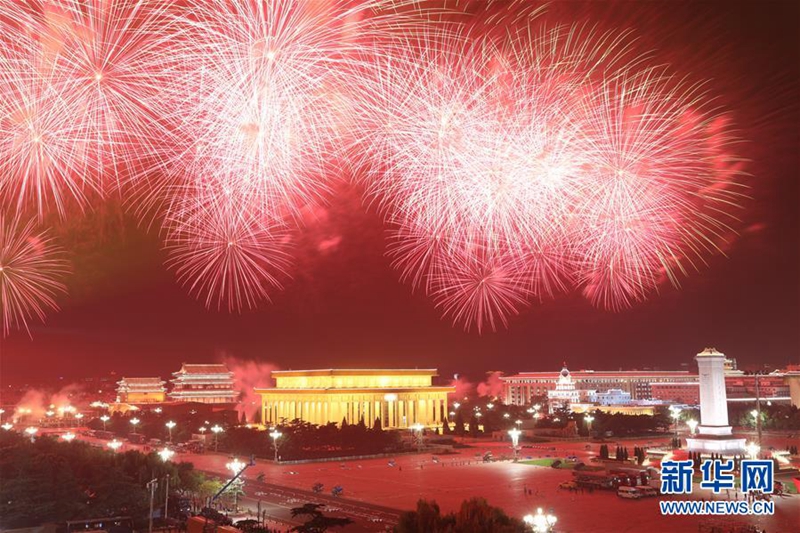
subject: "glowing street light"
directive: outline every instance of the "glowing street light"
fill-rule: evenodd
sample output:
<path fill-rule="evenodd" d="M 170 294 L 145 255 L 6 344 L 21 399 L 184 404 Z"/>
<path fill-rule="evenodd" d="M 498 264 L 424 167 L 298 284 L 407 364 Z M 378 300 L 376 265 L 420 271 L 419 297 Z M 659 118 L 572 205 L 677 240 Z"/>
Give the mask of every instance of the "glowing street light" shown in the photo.
<path fill-rule="evenodd" d="M 6 422 L 0 426 L 3 430 L 8 431 L 12 429 L 13 428 L 13 424 Z"/>
<path fill-rule="evenodd" d="M 134 429 L 134 434 L 136 430 L 136 428 L 140 422 L 140 419 L 139 419 L 135 417 L 130 420 L 130 424 L 132 425 Z"/>
<path fill-rule="evenodd" d="M 215 437 L 215 452 L 219 451 L 218 450 L 218 445 L 219 433 L 223 431 L 223 428 L 218 425 L 215 425 L 210 428 L 213 433 L 214 433 Z"/>
<path fill-rule="evenodd" d="M 107 443 L 107 446 L 113 450 L 116 451 L 122 446 L 122 442 L 119 441 L 115 439 Z"/>
<path fill-rule="evenodd" d="M 551 532 L 553 527 L 557 521 L 557 517 L 551 513 L 544 514 L 542 508 L 538 508 L 535 515 L 527 515 L 523 517 L 523 521 L 530 526 L 535 533 L 547 533 Z"/>
<path fill-rule="evenodd" d="M 34 440 L 35 436 L 38 432 L 38 428 L 34 427 L 30 426 L 32 427 L 27 427 L 24 431 L 30 438 L 32 443 Z"/>
<path fill-rule="evenodd" d="M 487 403 L 486 407 L 490 410 L 494 408 L 494 404 L 492 403 Z"/>
<path fill-rule="evenodd" d="M 421 452 L 423 441 L 423 435 L 424 427 L 421 423 L 417 423 L 412 425 L 409 429 L 414 433 L 416 438 L 417 446 L 418 453 Z"/>
<path fill-rule="evenodd" d="M 671 413 L 671 417 L 674 419 L 675 431 L 675 436 L 676 442 L 679 438 L 678 431 L 678 424 L 680 416 L 682 409 L 676 406 L 670 406 L 669 408 Z"/>
<path fill-rule="evenodd" d="M 509 414 L 511 413 L 504 413 L 503 417 L 505 418 L 503 419 L 509 419 L 511 415 Z"/>
<path fill-rule="evenodd" d="M 234 460 L 226 464 L 226 467 L 234 473 L 234 477 L 238 476 L 243 469 L 248 465 L 238 460 L 238 458 L 234 458 Z M 238 511 L 238 490 L 234 490 L 234 507 L 235 511 Z"/>
<path fill-rule="evenodd" d="M 584 418 L 585 423 L 586 421 L 587 427 L 587 431 L 591 432 L 591 426 L 594 419 L 595 418 L 591 415 L 586 415 Z"/>
<path fill-rule="evenodd" d="M 76 437 L 76 435 L 75 434 L 71 432 L 67 432 L 61 436 L 62 439 L 68 442 L 69 442 L 75 439 Z"/>
<path fill-rule="evenodd" d="M 273 439 L 274 457 L 274 461 L 277 465 L 278 459 L 278 441 L 282 434 L 282 433 L 275 429 L 270 433 L 270 437 Z"/>
<path fill-rule="evenodd" d="M 80 421 L 81 420 L 85 417 L 84 416 L 82 413 L 76 413 L 74 417 L 76 419 Z"/>
<path fill-rule="evenodd" d="M 456 409 L 460 408 L 461 404 L 458 402 L 454 402 L 453 405 L 455 409 Z"/>
<path fill-rule="evenodd" d="M 110 417 L 106 415 L 104 415 L 100 417 L 100 419 L 103 423 L 103 430 L 105 431 L 107 428 L 107 423 L 110 419 Z"/>
<path fill-rule="evenodd" d="M 167 462 L 175 455 L 174 451 L 167 448 L 164 448 L 158 452 L 158 454 L 162 460 L 163 462 Z"/>
<path fill-rule="evenodd" d="M 757 443 L 751 442 L 746 445 L 746 451 L 748 455 L 751 459 L 757 459 L 760 452 L 761 447 Z"/>
<path fill-rule="evenodd" d="M 514 428 L 510 430 L 509 429 L 508 433 L 512 440 L 512 447 L 514 454 L 514 462 L 518 461 L 519 447 L 519 439 L 522 432 L 518 428 Z"/>
<path fill-rule="evenodd" d="M 172 430 L 177 424 L 173 421 L 169 421 L 164 425 L 168 428 L 169 436 L 169 442 L 172 443 Z"/>
<path fill-rule="evenodd" d="M 696 431 L 698 425 L 698 421 L 694 419 L 690 419 L 685 422 L 690 429 L 691 434 L 693 435 L 697 432 Z"/>

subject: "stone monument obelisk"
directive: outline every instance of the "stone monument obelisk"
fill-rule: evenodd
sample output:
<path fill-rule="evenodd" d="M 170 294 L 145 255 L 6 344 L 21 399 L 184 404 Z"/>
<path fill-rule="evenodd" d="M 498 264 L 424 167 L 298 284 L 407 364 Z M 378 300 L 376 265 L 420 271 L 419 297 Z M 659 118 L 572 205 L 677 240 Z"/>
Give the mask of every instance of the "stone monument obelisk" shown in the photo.
<path fill-rule="evenodd" d="M 688 447 L 689 451 L 705 453 L 736 454 L 744 453 L 745 447 L 745 439 L 735 437 L 732 433 L 732 428 L 728 423 L 727 401 L 724 370 L 725 356 L 714 348 L 706 348 L 695 357 L 698 365 L 700 398 L 701 419 L 697 435 L 687 438 Z"/>

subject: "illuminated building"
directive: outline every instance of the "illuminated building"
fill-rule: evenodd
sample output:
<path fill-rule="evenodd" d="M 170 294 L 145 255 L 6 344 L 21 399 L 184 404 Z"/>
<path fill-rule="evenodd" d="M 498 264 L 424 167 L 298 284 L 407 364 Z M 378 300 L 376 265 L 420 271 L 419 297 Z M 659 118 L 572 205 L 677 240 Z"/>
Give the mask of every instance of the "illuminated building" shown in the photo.
<path fill-rule="evenodd" d="M 632 401 L 653 399 L 652 392 L 652 385 L 662 383 L 697 383 L 697 375 L 684 371 L 604 371 L 583 370 L 568 373 L 576 389 L 583 398 L 591 391 L 603 392 L 618 389 L 629 394 Z M 540 397 L 549 396 L 549 391 L 555 391 L 564 370 L 560 372 L 525 372 L 500 378 L 503 383 L 503 399 L 506 404 L 526 405 L 537 402 Z"/>
<path fill-rule="evenodd" d="M 447 415 L 447 394 L 455 391 L 454 386 L 432 386 L 432 378 L 438 375 L 435 369 L 323 369 L 319 370 L 300 370 L 272 371 L 276 384 L 274 388 L 254 389 L 262 398 L 263 420 L 265 424 L 274 424 L 298 419 L 315 424 L 339 423 L 345 420 L 350 424 L 358 423 L 362 418 L 369 427 L 379 418 L 383 428 L 405 428 L 418 423 L 428 426 L 440 426 Z"/>
<path fill-rule="evenodd" d="M 165 401 L 166 394 L 165 381 L 158 377 L 141 377 L 129 378 L 123 377 L 117 384 L 117 403 L 137 404 L 142 403 L 161 403 Z"/>
<path fill-rule="evenodd" d="M 175 379 L 171 380 L 174 389 L 168 395 L 173 401 L 182 402 L 194 402 L 215 404 L 228 403 L 233 403 L 237 401 L 238 394 L 234 387 L 233 373 L 223 364 L 184 364 L 179 371 L 174 373 Z"/>
<path fill-rule="evenodd" d="M 682 382 L 676 383 L 664 382 L 651 384 L 651 392 L 652 400 L 657 400 L 666 403 L 673 403 L 691 405 L 698 405 L 700 401 L 699 382 L 696 381 L 692 382 Z"/>
<path fill-rule="evenodd" d="M 631 395 L 627 391 L 623 391 L 620 389 L 610 389 L 604 392 L 596 391 L 588 391 L 587 398 L 589 402 L 598 404 L 604 406 L 631 404 Z"/>
<path fill-rule="evenodd" d="M 580 401 L 580 391 L 577 390 L 575 384 L 565 363 L 560 373 L 554 389 L 547 392 L 549 411 L 551 414 L 559 409 L 570 409 L 571 404 L 576 403 Z"/>

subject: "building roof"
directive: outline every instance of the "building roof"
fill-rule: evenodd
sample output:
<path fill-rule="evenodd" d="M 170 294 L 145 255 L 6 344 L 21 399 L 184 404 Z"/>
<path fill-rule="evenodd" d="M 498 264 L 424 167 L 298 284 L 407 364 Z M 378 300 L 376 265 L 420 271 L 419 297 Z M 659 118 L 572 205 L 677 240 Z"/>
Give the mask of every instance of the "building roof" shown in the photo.
<path fill-rule="evenodd" d="M 688 371 L 640 371 L 636 370 L 626 371 L 605 371 L 582 370 L 578 371 L 570 371 L 570 375 L 575 379 L 598 378 L 611 378 L 615 377 L 624 378 L 633 378 L 640 377 L 644 378 L 655 377 L 696 377 L 696 374 L 692 374 Z M 514 375 L 501 377 L 502 380 L 525 378 L 557 379 L 562 373 L 558 371 L 550 372 L 521 372 Z"/>
<path fill-rule="evenodd" d="M 189 364 L 183 363 L 181 369 L 173 375 L 182 374 L 216 374 L 220 373 L 229 374 L 230 372 L 225 364 Z"/>
<path fill-rule="evenodd" d="M 272 376 L 277 377 L 292 377 L 296 376 L 300 377 L 313 376 L 337 376 L 360 375 L 414 375 L 435 376 L 439 375 L 436 369 L 310 369 L 308 370 L 278 370 L 272 371 Z"/>
<path fill-rule="evenodd" d="M 166 382 L 159 377 L 123 377 L 119 383 L 134 384 L 148 384 L 160 385 Z"/>
<path fill-rule="evenodd" d="M 716 350 L 716 348 L 712 347 L 706 347 L 704 350 L 697 354 L 697 356 L 709 356 L 724 357 L 724 354 Z"/>

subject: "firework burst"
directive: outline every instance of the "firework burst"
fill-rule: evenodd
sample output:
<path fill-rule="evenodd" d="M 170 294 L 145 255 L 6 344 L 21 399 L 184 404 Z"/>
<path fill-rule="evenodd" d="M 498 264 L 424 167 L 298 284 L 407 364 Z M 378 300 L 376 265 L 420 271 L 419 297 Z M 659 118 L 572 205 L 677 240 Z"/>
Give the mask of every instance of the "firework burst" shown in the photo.
<path fill-rule="evenodd" d="M 199 299 L 203 299 L 206 307 L 226 308 L 229 312 L 255 308 L 260 301 L 270 301 L 270 292 L 282 289 L 282 280 L 288 277 L 287 270 L 291 262 L 288 251 L 289 237 L 285 224 L 267 219 L 251 206 L 232 198 L 198 192 L 178 200 L 171 208 L 165 244 L 170 255 L 168 263 L 176 272 L 179 282 Z"/>
<path fill-rule="evenodd" d="M 532 298 L 545 298 L 576 287 L 597 307 L 618 310 L 645 299 L 665 278 L 677 285 L 679 272 L 686 272 L 685 262 L 697 266 L 729 229 L 723 221 L 739 198 L 728 152 L 729 139 L 699 87 L 677 82 L 666 69 L 647 68 L 645 58 L 634 55 L 627 34 L 600 34 L 578 27 L 537 30 L 525 28 L 476 38 L 456 28 L 397 41 L 391 54 L 376 66 L 366 97 L 357 104 L 366 127 L 363 152 L 373 162 L 365 184 L 394 231 L 389 250 L 404 279 L 425 290 L 448 316 L 467 327 L 496 329 Z"/>
<path fill-rule="evenodd" d="M 81 209 L 88 204 L 91 194 L 103 195 L 124 181 L 135 179 L 161 159 L 164 134 L 156 99 L 164 83 L 160 50 L 168 30 L 166 11 L 169 2 L 124 0 L 112 2 L 101 0 L 69 0 L 22 2 L 3 0 L 0 4 L 0 43 L 4 49 L 0 57 L 0 91 L 4 96 L 0 109 L 0 191 L 17 208 L 32 204 L 40 217 L 52 206 L 64 217 L 69 202 L 75 200 Z"/>
<path fill-rule="evenodd" d="M 61 251 L 46 234 L 37 232 L 33 219 L 23 224 L 19 218 L 9 219 L 0 214 L 0 312 L 3 336 L 7 336 L 12 329 L 24 329 L 30 334 L 28 322 L 35 317 L 43 321 L 47 310 L 58 310 L 56 298 L 66 290 L 60 279 L 68 272 L 68 265 Z"/>

